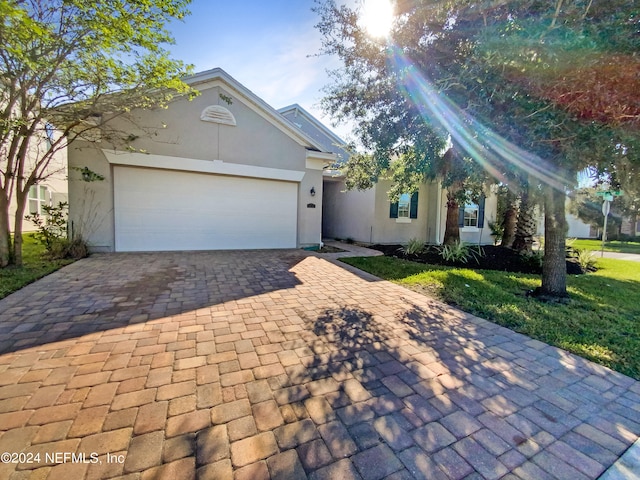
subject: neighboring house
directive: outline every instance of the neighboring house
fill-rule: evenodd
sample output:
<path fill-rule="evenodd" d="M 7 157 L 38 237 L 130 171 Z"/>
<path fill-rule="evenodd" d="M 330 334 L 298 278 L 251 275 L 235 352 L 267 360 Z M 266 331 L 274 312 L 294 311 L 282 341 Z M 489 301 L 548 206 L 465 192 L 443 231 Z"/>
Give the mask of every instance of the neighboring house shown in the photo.
<path fill-rule="evenodd" d="M 628 218 L 624 218 L 621 227 L 621 233 L 626 235 L 635 236 L 640 236 L 640 220 L 635 220 Z"/>
<path fill-rule="evenodd" d="M 69 166 L 81 169 L 85 167 L 105 178 L 101 181 L 85 182 L 74 168 L 69 183 L 70 215 L 75 231 L 84 235 L 94 251 L 141 251 L 287 248 L 315 246 L 321 243 L 322 172 L 325 165 L 335 162 L 335 155 L 325 150 L 321 144 L 298 129 L 267 104 L 221 69 L 217 68 L 184 79 L 202 94 L 194 99 L 177 98 L 165 109 L 138 110 L 131 112 L 132 119 L 118 118 L 112 121 L 115 128 L 130 133 L 129 139 L 134 151 L 111 144 L 104 138 L 98 142 L 75 141 L 69 148 Z"/>
<path fill-rule="evenodd" d="M 326 170 L 323 181 L 322 232 L 325 238 L 351 239 L 358 242 L 386 244 L 405 243 L 410 239 L 415 238 L 431 243 L 443 243 L 446 219 L 446 192 L 438 182 L 424 183 L 414 195 L 405 194 L 395 203 L 390 202 L 388 192 L 392 185 L 390 181 L 381 181 L 367 191 L 347 191 L 344 179 L 337 170 Z M 487 223 L 496 219 L 497 198 L 492 193 L 478 205 L 469 204 L 459 210 L 460 241 L 475 244 L 490 244 L 494 241 Z M 286 118 L 328 150 L 338 155 L 340 161 L 345 162 L 350 154 L 340 146 L 346 143 L 338 137 L 299 105 L 293 105 L 279 110 Z"/>
<path fill-rule="evenodd" d="M 584 238 L 596 238 L 598 235 L 598 230 L 592 226 L 583 222 L 580 218 L 570 213 L 566 212 L 567 232 L 567 237 Z M 542 232 L 544 232 L 544 226 L 543 224 Z"/>
<path fill-rule="evenodd" d="M 27 203 L 25 207 L 25 216 L 35 213 L 42 215 L 45 213 L 43 206 L 56 206 L 61 202 L 68 202 L 67 163 L 67 154 L 66 149 L 61 149 L 54 154 L 50 162 L 47 171 L 47 177 L 35 185 L 30 188 Z M 48 149 L 50 145 L 49 139 L 45 138 L 38 139 L 33 137 L 31 146 L 30 156 L 31 160 L 36 159 L 43 149 Z M 15 223 L 16 203 L 15 198 L 11 201 L 9 214 L 10 226 L 12 231 Z M 22 232 L 28 232 L 35 231 L 37 228 L 34 223 L 24 218 Z M 50 135 L 56 134 L 52 129 Z"/>
<path fill-rule="evenodd" d="M 600 234 L 600 230 L 584 222 L 578 217 L 568 212 L 569 202 L 567 200 L 567 208 L 565 211 L 565 217 L 567 225 L 567 237 L 572 238 L 597 238 Z M 540 212 L 540 209 L 536 209 L 537 221 L 537 236 L 544 237 L 544 214 Z"/>

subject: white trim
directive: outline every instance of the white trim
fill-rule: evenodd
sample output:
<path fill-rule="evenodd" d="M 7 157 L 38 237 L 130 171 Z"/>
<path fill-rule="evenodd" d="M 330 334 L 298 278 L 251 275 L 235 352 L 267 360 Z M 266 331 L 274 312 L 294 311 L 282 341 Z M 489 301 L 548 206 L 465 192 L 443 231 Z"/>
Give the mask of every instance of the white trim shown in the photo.
<path fill-rule="evenodd" d="M 323 171 L 323 178 L 329 178 L 339 180 L 344 180 L 344 176 L 340 170 L 335 170 L 337 169 L 330 170 L 326 169 L 324 170 Z"/>
<path fill-rule="evenodd" d="M 459 227 L 460 231 L 461 232 L 472 233 L 476 233 L 480 231 L 480 229 L 481 228 L 468 226 L 469 227 Z"/>
<path fill-rule="evenodd" d="M 412 223 L 412 219 L 408 217 L 399 217 L 395 219 L 396 221 L 396 223 L 407 224 Z"/>
<path fill-rule="evenodd" d="M 305 133 L 298 129 L 281 115 L 273 108 L 244 86 L 237 81 L 221 68 L 214 68 L 214 69 L 202 72 L 183 78 L 183 81 L 194 88 L 202 90 L 215 87 L 222 87 L 235 93 L 235 97 L 256 113 L 262 117 L 302 146 L 315 149 L 322 151 L 323 147 Z"/>
<path fill-rule="evenodd" d="M 147 154 L 131 152 L 118 152 L 103 149 L 102 151 L 110 164 L 163 169 L 195 172 L 257 178 L 295 182 L 300 182 L 306 173 L 302 171 L 280 169 L 241 164 L 227 163 L 220 160 L 203 160 L 152 154 Z"/>
<path fill-rule="evenodd" d="M 307 151 L 306 156 L 307 159 L 315 159 L 322 160 L 326 163 L 334 162 L 337 158 L 337 154 L 329 152 Z"/>
<path fill-rule="evenodd" d="M 325 167 L 333 163 L 337 160 L 337 155 L 332 153 L 319 152 L 311 151 L 306 151 L 306 168 L 314 170 L 324 170 Z"/>

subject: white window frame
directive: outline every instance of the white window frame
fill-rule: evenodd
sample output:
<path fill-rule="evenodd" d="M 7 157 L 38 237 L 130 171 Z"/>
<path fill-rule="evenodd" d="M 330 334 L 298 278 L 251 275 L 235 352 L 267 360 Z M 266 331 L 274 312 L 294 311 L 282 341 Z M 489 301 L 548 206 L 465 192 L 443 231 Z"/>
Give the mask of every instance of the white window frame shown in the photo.
<path fill-rule="evenodd" d="M 43 215 L 43 211 L 42 206 L 45 205 L 51 206 L 51 200 L 52 196 L 51 191 L 46 185 L 41 185 L 37 184 L 30 187 L 28 195 L 28 214 L 32 214 L 36 213 L 39 215 Z M 34 202 L 37 207 L 35 211 L 32 208 L 32 202 Z M 34 197 L 33 192 L 36 192 Z"/>
<path fill-rule="evenodd" d="M 467 231 L 479 231 L 478 222 L 480 210 L 479 205 L 475 203 L 469 203 L 464 205 L 463 224 L 462 230 Z M 474 220 L 471 216 L 467 217 L 467 211 L 476 211 L 475 217 L 475 225 L 467 224 L 468 221 Z"/>
<path fill-rule="evenodd" d="M 399 196 L 398 202 L 398 215 L 396 219 L 396 223 L 411 223 L 410 213 L 411 209 L 411 194 L 404 193 Z"/>

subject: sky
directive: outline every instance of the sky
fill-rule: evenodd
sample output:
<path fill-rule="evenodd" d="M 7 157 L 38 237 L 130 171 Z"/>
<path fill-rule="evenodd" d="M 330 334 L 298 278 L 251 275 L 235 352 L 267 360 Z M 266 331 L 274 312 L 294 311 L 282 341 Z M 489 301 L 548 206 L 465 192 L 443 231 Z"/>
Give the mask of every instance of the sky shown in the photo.
<path fill-rule="evenodd" d="M 168 26 L 177 44 L 168 46 L 173 57 L 193 65 L 195 73 L 220 67 L 246 87 L 276 109 L 298 103 L 345 140 L 350 140 L 350 127 L 346 125 L 334 126 L 330 117 L 323 113 L 320 104 L 323 93 L 321 88 L 330 82 L 325 70 L 338 66 L 337 59 L 326 56 L 317 56 L 321 46 L 321 36 L 314 26 L 320 18 L 311 9 L 314 5 L 313 0 L 193 0 L 190 6 L 191 15 L 180 21 L 174 21 Z"/>

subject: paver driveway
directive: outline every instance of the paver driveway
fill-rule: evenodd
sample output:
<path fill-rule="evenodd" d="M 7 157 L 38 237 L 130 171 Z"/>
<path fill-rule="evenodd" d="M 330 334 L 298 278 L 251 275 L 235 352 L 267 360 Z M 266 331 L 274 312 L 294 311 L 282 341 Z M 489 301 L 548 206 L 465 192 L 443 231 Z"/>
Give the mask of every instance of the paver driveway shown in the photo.
<path fill-rule="evenodd" d="M 640 384 L 622 375 L 373 277 L 355 274 L 315 255 L 297 251 L 98 255 L 82 260 L 0 301 L 0 452 L 15 452 L 20 463 L 0 463 L 0 478 L 101 479 L 111 478 L 144 479 L 281 479 L 343 479 L 466 478 L 581 479 L 598 477 L 640 435 Z"/>

